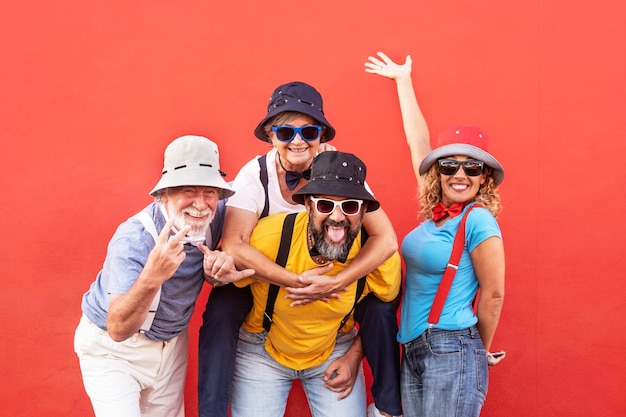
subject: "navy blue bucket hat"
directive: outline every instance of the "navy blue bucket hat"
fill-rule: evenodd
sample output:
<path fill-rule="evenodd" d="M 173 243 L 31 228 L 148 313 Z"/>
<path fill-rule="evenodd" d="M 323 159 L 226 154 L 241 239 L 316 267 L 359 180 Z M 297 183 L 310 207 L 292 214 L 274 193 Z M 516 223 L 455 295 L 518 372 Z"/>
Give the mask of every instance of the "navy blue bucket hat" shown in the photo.
<path fill-rule="evenodd" d="M 274 91 L 269 101 L 267 114 L 254 131 L 255 136 L 259 139 L 267 142 L 271 142 L 264 127 L 268 120 L 283 112 L 292 111 L 302 113 L 311 117 L 320 123 L 325 127 L 325 131 L 320 138 L 321 142 L 327 142 L 333 139 L 335 135 L 335 130 L 325 118 L 323 110 L 323 102 L 321 94 L 313 87 L 303 82 L 290 82 L 277 87 Z"/>

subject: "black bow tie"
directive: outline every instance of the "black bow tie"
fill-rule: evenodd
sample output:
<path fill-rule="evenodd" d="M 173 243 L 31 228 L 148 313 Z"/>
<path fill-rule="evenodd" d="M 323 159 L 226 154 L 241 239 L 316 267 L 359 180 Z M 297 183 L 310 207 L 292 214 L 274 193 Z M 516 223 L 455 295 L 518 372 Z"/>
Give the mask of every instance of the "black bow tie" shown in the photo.
<path fill-rule="evenodd" d="M 286 183 L 287 187 L 291 190 L 295 189 L 299 183 L 301 178 L 309 180 L 311 171 L 312 170 L 308 169 L 301 173 L 293 171 L 289 171 L 285 170 L 286 172 Z"/>
<path fill-rule="evenodd" d="M 308 181 L 310 178 L 311 170 L 310 168 L 306 170 L 301 173 L 287 170 L 283 165 L 279 153 L 278 155 L 278 160 L 281 167 L 286 173 L 286 183 L 287 187 L 291 190 L 295 189 L 299 183 L 300 179 L 303 178 Z"/>

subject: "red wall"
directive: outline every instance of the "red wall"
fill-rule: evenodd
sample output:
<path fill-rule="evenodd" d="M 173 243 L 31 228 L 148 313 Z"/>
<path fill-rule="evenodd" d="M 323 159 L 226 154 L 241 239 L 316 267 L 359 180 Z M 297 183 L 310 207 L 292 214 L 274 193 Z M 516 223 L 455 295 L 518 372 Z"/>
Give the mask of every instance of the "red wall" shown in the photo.
<path fill-rule="evenodd" d="M 369 166 L 369 181 L 395 224 L 400 239 L 416 224 L 415 182 L 404 142 L 393 82 L 363 72 L 365 57 L 381 49 L 398 61 L 410 52 L 414 61 L 414 81 L 433 134 L 455 123 L 476 123 L 491 134 L 493 150 L 508 172 L 502 190 L 505 208 L 501 218 L 507 253 L 507 299 L 494 347 L 508 350 L 507 360 L 491 371 L 491 385 L 483 416 L 621 416 L 626 412 L 626 363 L 621 359 L 626 343 L 623 269 L 625 224 L 621 210 L 624 205 L 626 64 L 623 2 L 552 1 L 516 2 L 451 0 L 386 2 L 320 0 L 316 2 L 188 1 L 90 2 L 72 0 L 61 2 L 3 2 L 0 12 L 0 92 L 0 185 L 5 199 L 0 207 L 0 316 L 4 335 L 0 400 L 5 415 L 42 416 L 92 415 L 72 348 L 73 332 L 80 315 L 80 299 L 102 264 L 108 240 L 118 224 L 151 201 L 147 193 L 158 180 L 164 146 L 177 136 L 190 133 L 206 135 L 220 144 L 223 167 L 230 181 L 243 163 L 267 148 L 251 134 L 275 85 L 297 79 L 315 84 L 326 98 L 326 113 L 339 132 L 333 144 L 362 157 Z M 187 388 L 188 416 L 196 416 L 196 337 L 201 307 L 192 321 L 191 363 Z"/>

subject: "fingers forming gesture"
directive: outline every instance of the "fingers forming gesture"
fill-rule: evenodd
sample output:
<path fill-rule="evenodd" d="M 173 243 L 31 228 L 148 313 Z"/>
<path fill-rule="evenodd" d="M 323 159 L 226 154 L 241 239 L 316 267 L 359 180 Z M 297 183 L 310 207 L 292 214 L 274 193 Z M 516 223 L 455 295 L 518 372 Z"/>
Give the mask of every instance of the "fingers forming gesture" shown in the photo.
<path fill-rule="evenodd" d="M 149 254 L 145 269 L 149 269 L 152 276 L 159 277 L 163 282 L 171 278 L 186 256 L 183 250 L 183 245 L 181 241 L 185 235 L 189 232 L 191 226 L 185 226 L 169 239 L 174 220 L 169 218 L 157 239 L 155 246 Z"/>

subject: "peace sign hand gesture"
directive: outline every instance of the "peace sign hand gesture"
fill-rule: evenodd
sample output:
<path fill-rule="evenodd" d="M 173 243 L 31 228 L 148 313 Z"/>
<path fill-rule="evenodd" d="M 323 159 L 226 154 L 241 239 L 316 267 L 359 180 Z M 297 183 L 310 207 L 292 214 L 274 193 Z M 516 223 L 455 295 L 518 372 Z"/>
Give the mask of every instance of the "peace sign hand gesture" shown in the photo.
<path fill-rule="evenodd" d="M 174 219 L 169 219 L 162 230 L 157 239 L 156 244 L 149 255 L 144 269 L 149 271 L 151 277 L 159 279 L 161 284 L 165 281 L 172 277 L 178 268 L 184 260 L 186 256 L 183 250 L 183 245 L 181 241 L 185 235 L 189 232 L 190 226 L 186 225 L 174 235 L 169 238 L 174 223 Z"/>

